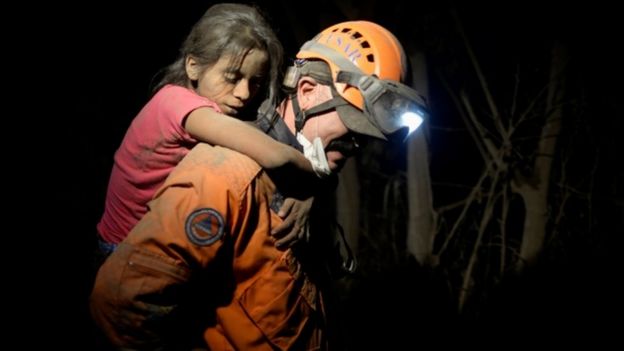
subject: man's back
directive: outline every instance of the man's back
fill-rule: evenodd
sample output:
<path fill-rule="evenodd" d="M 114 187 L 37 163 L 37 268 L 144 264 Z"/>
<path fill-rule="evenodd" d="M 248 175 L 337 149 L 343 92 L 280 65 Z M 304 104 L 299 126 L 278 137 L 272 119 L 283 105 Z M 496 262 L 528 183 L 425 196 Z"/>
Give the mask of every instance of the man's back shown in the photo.
<path fill-rule="evenodd" d="M 322 305 L 316 284 L 312 282 L 291 250 L 278 251 L 269 232 L 281 221 L 272 205 L 276 193 L 275 186 L 266 173 L 249 157 L 227 149 L 199 143 L 171 174 L 150 205 L 150 210 L 102 267 L 92 297 L 92 309 L 95 319 L 118 346 L 158 345 L 175 336 L 163 335 L 171 318 L 180 311 L 190 320 L 202 320 L 203 326 L 199 329 L 210 349 L 246 349 L 271 350 L 275 347 L 305 349 L 321 345 Z"/>

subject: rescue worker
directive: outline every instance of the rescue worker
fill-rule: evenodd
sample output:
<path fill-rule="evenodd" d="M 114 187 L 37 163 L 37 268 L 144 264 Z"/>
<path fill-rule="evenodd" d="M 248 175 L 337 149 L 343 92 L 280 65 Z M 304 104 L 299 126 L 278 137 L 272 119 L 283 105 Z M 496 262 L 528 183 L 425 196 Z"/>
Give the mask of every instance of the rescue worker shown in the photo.
<path fill-rule="evenodd" d="M 320 225 L 329 223 L 323 217 L 323 195 L 312 187 L 315 203 L 311 216 L 312 227 L 306 241 L 286 250 L 278 250 L 269 232 L 283 220 L 276 213 L 290 187 L 307 189 L 306 179 L 294 179 L 280 170 L 264 170 L 248 156 L 222 147 L 200 143 L 192 149 L 174 170 L 151 202 L 149 211 L 100 268 L 91 297 L 91 311 L 95 321 L 114 346 L 137 349 L 187 349 L 201 347 L 213 350 L 324 350 L 329 348 L 331 332 L 327 316 L 325 283 L 330 275 L 337 270 L 352 271 L 353 262 L 335 251 L 337 239 Z M 347 157 L 357 150 L 360 137 L 388 138 L 401 130 L 412 130 L 422 119 L 425 107 L 419 95 L 410 88 L 400 84 L 406 68 L 404 52 L 396 38 L 384 28 L 371 22 L 351 21 L 331 26 L 303 45 L 284 82 L 288 94 L 277 107 L 265 103 L 260 110 L 258 122 L 261 128 L 278 140 L 298 147 L 318 170 L 331 174 L 339 170 Z"/>

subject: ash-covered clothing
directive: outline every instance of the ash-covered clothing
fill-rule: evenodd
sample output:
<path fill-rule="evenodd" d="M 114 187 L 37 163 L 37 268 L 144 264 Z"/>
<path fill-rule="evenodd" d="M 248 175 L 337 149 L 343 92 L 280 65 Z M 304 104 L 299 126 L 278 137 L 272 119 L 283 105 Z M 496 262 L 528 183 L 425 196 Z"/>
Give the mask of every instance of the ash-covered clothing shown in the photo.
<path fill-rule="evenodd" d="M 107 242 L 116 244 L 121 241 L 147 211 L 147 204 L 172 170 L 193 146 L 197 144 L 197 140 L 191 137 L 183 127 L 183 122 L 190 112 L 201 107 L 209 107 L 218 112 L 222 112 L 216 103 L 197 94 L 191 89 L 174 85 L 167 85 L 156 93 L 133 120 L 121 144 L 114 157 L 114 163 L 108 186 L 103 216 L 97 226 L 99 234 Z"/>
<path fill-rule="evenodd" d="M 206 347 L 211 350 L 327 350 L 327 328 L 322 283 L 327 275 L 326 265 L 319 261 L 328 256 L 318 245 L 305 245 L 299 250 L 278 251 L 269 232 L 283 221 L 277 214 L 282 197 L 271 177 L 253 159 L 232 150 L 200 143 L 192 149 L 174 170 L 150 203 L 150 209 L 102 266 L 97 276 L 90 304 L 94 319 L 115 346 L 140 349 L 190 349 L 194 347 Z M 330 235 L 326 232 L 311 236 L 323 240 Z"/>

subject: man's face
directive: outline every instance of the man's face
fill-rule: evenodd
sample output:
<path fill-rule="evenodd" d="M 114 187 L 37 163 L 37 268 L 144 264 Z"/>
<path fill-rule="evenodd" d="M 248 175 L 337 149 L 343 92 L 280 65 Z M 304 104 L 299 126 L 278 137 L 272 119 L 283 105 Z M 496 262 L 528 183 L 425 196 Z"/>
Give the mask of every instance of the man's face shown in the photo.
<path fill-rule="evenodd" d="M 349 131 L 334 109 L 325 113 L 317 115 L 307 120 L 301 132 L 311 143 L 316 137 L 320 138 L 326 153 L 328 164 L 333 173 L 340 170 L 347 158 L 353 154 L 353 149 L 358 146 L 355 143 L 354 134 Z M 322 85 L 317 85 L 313 94 L 307 97 L 306 106 L 315 106 L 324 102 L 332 98 L 331 91 L 329 87 Z"/>

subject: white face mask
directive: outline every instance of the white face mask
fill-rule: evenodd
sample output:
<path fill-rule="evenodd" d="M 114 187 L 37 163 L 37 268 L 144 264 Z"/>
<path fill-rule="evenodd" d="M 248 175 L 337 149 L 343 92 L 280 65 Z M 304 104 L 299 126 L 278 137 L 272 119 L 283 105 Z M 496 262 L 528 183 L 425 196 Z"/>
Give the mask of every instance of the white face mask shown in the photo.
<path fill-rule="evenodd" d="M 301 133 L 297 133 L 296 137 L 299 142 L 303 147 L 304 152 L 304 156 L 310 161 L 316 174 L 319 178 L 323 178 L 331 174 L 325 151 L 320 138 L 317 136 L 312 143 Z"/>

